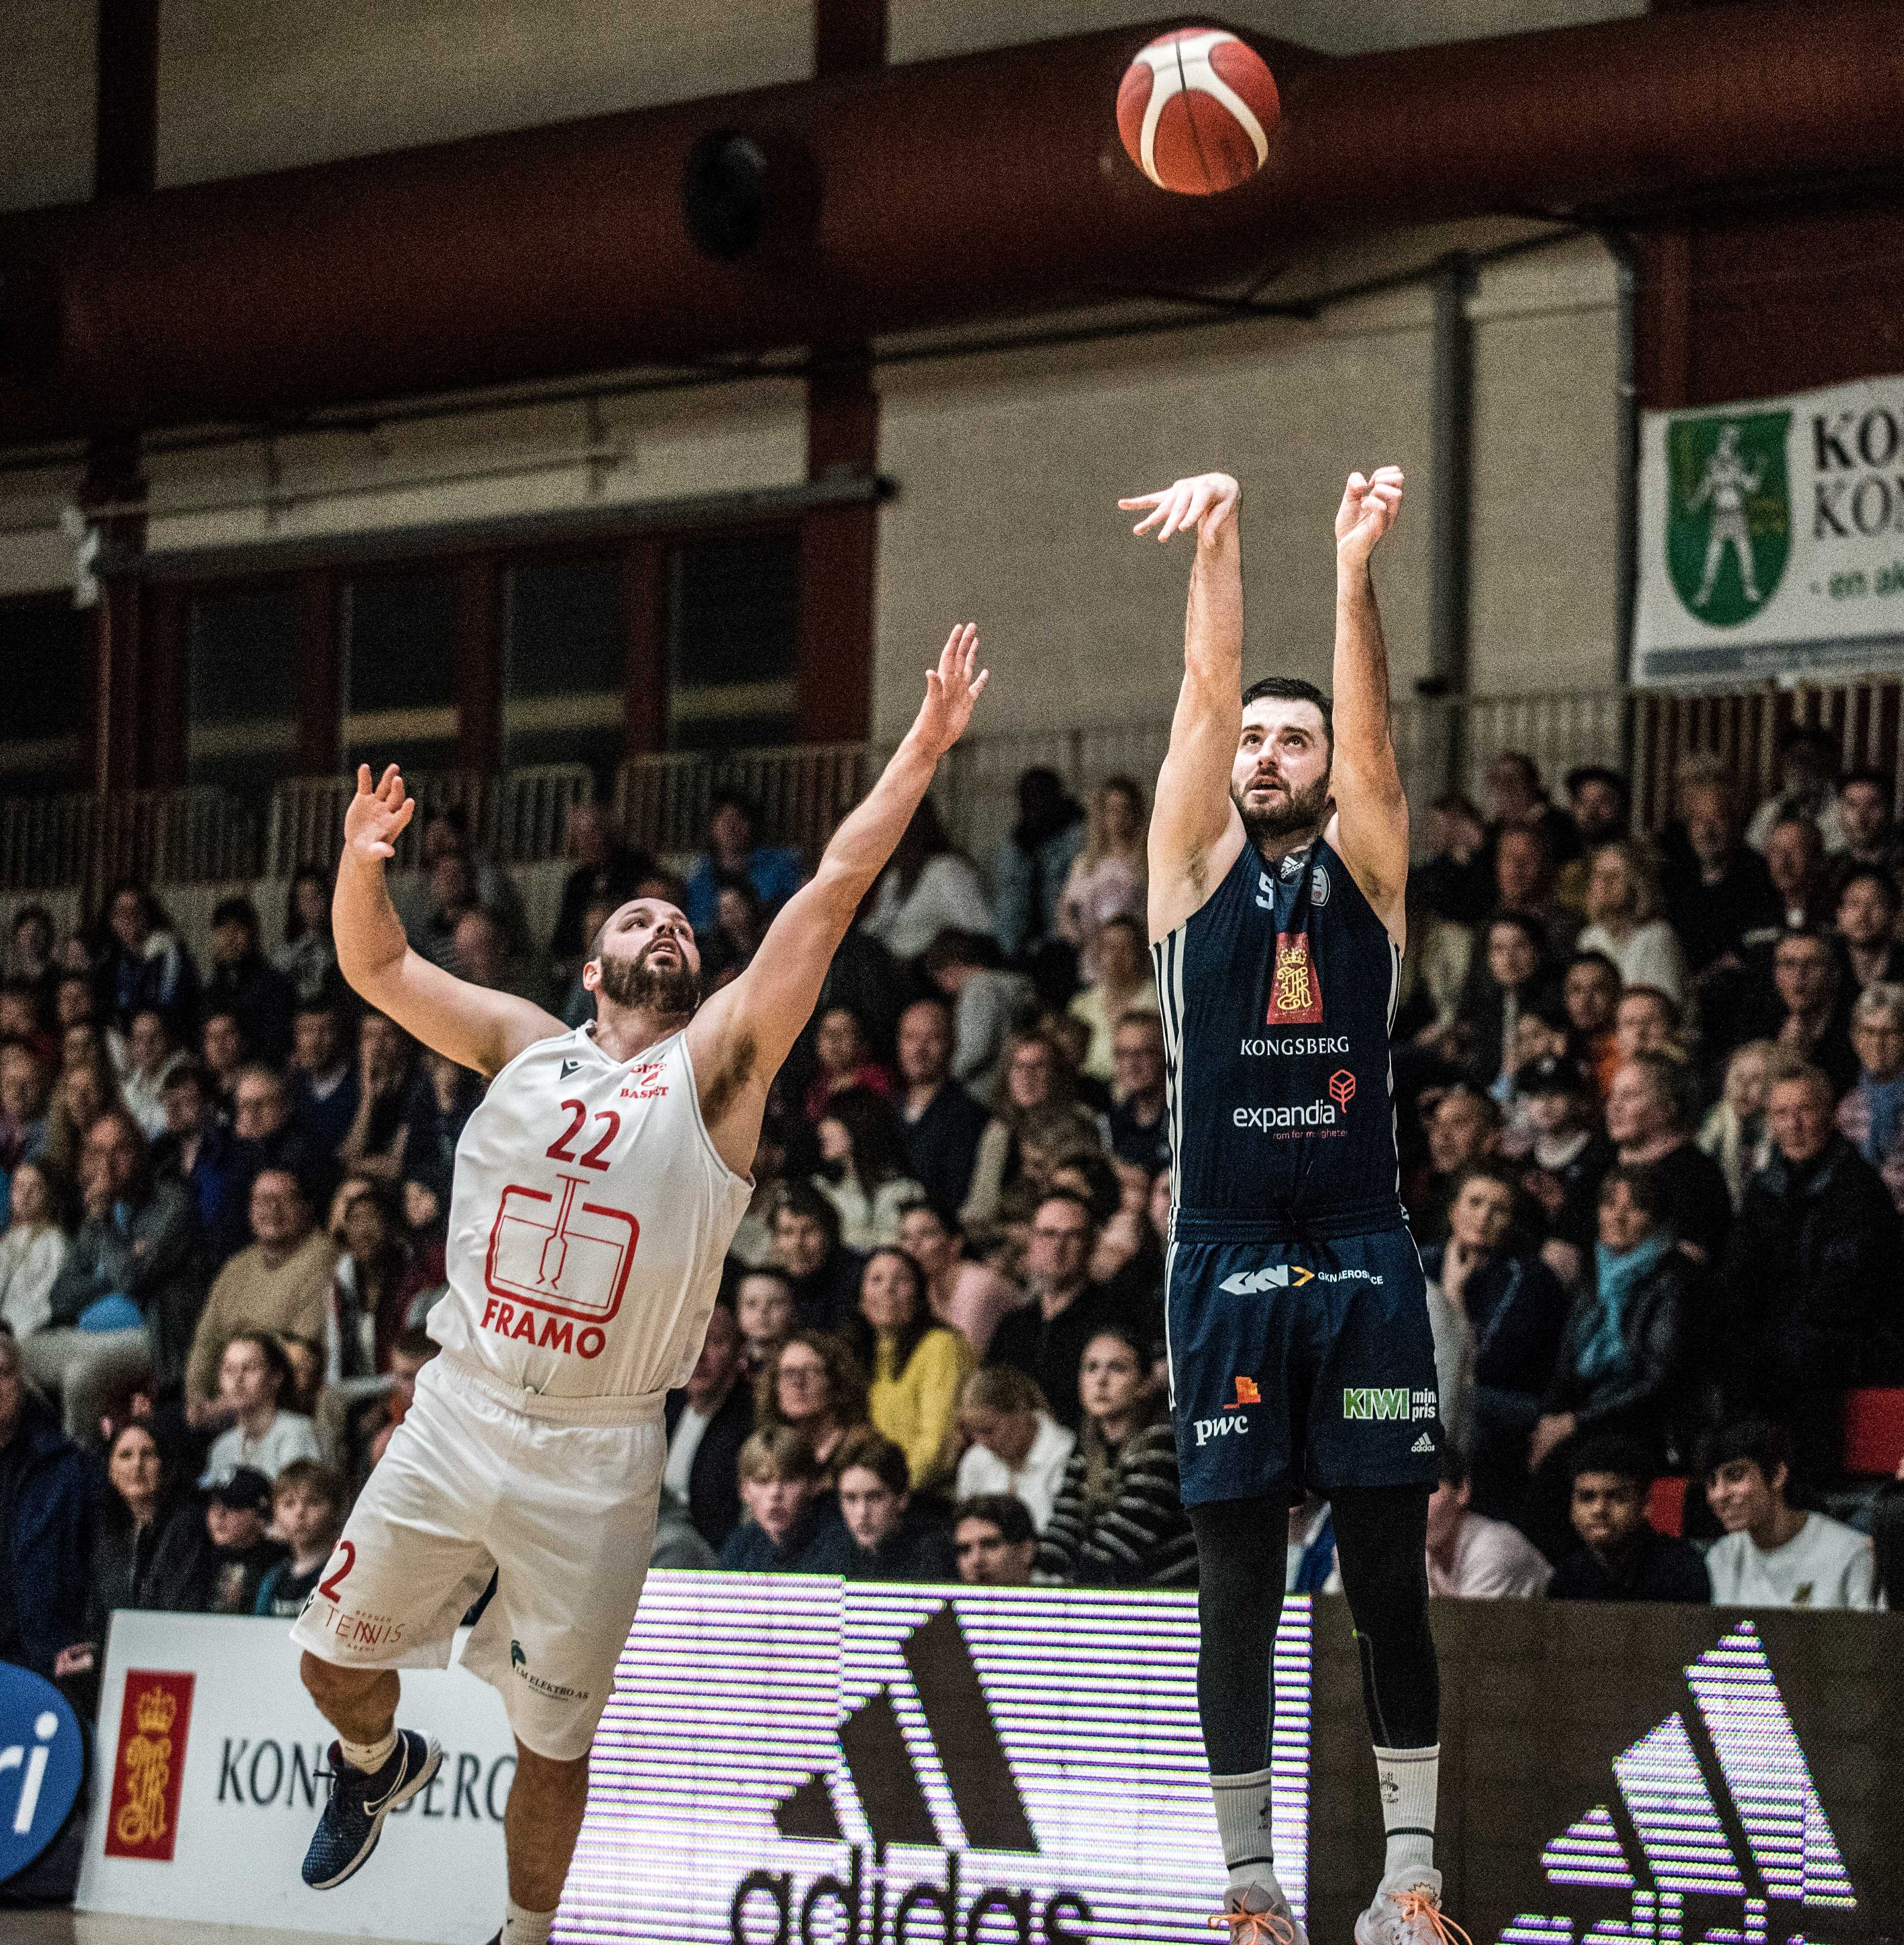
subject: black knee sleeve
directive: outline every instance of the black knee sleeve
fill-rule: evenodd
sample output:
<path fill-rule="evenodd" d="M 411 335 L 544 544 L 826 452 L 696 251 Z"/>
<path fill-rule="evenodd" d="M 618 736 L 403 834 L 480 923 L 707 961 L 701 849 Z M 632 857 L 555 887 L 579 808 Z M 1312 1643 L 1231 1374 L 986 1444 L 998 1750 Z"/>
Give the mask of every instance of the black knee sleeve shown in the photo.
<path fill-rule="evenodd" d="M 1273 1657 L 1286 1570 L 1287 1515 L 1280 1502 L 1254 1499 L 1190 1507 L 1188 1512 L 1198 1546 L 1200 1637 L 1198 1663 L 1199 1709 L 1210 1769 L 1218 1776 L 1251 1774 L 1268 1766 L 1272 1725 Z"/>
<path fill-rule="evenodd" d="M 1438 1740 L 1440 1692 L 1437 1664 L 1428 1619 L 1425 1549 L 1427 1503 L 1431 1488 L 1411 1486 L 1353 1489 L 1338 1493 L 1332 1500 L 1339 1566 L 1359 1648 L 1365 1700 L 1372 1735 L 1377 1746 L 1400 1749 L 1427 1747 Z"/>

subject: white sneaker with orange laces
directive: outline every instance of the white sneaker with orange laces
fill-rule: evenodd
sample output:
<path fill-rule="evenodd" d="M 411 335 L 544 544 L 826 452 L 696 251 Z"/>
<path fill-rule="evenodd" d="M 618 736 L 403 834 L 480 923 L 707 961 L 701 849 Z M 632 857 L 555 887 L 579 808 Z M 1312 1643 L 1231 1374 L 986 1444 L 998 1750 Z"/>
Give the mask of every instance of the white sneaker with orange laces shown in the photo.
<path fill-rule="evenodd" d="M 1226 1900 L 1226 1910 L 1208 1919 L 1208 1928 L 1216 1931 L 1228 1928 L 1231 1945 L 1310 1945 L 1306 1930 L 1295 1917 L 1279 1885 L 1272 1878 L 1266 1883 L 1253 1884 L 1245 1894 L 1232 1893 Z"/>
<path fill-rule="evenodd" d="M 1464 1931 L 1443 1913 L 1440 1903 L 1441 1880 L 1439 1872 L 1415 1869 L 1384 1879 L 1368 1910 L 1357 1917 L 1353 1931 L 1356 1945 L 1473 1945 Z"/>

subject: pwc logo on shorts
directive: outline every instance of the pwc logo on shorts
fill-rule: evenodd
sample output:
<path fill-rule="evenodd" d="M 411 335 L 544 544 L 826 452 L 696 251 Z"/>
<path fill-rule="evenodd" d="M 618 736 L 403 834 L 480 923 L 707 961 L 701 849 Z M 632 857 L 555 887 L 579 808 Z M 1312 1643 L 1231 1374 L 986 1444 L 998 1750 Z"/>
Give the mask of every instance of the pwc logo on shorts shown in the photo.
<path fill-rule="evenodd" d="M 1267 1133 L 1279 1140 L 1310 1133 L 1326 1136 L 1345 1135 L 1347 1111 L 1357 1088 L 1353 1072 L 1343 1068 L 1329 1076 L 1326 1097 L 1303 1103 L 1251 1108 L 1239 1107 L 1233 1110 L 1233 1125 L 1238 1129 Z"/>
<path fill-rule="evenodd" d="M 1196 1447 L 1200 1448 L 1214 1438 L 1246 1435 L 1250 1429 L 1246 1409 L 1262 1402 L 1259 1386 L 1254 1378 L 1238 1374 L 1233 1380 L 1236 1396 L 1224 1404 L 1219 1416 L 1194 1421 L 1193 1426 Z"/>

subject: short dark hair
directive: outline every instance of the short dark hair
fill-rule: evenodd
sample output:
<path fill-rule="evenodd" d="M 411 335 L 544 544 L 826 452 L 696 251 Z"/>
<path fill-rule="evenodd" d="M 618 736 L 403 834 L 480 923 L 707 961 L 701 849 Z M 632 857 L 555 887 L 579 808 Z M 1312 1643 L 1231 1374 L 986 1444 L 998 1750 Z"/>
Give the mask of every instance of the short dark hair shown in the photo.
<path fill-rule="evenodd" d="M 958 1501 L 953 1509 L 952 1525 L 955 1536 L 958 1525 L 967 1519 L 980 1520 L 995 1526 L 1005 1544 L 1018 1546 L 1036 1540 L 1036 1530 L 1029 1510 L 1021 1500 L 1010 1493 L 983 1493 L 969 1496 Z"/>
<path fill-rule="evenodd" d="M 1721 1467 L 1741 1460 L 1756 1464 L 1769 1484 L 1780 1467 L 1785 1468 L 1789 1478 L 1794 1458 L 1794 1442 L 1788 1429 L 1767 1417 L 1753 1417 L 1736 1419 L 1721 1426 L 1702 1439 L 1697 1455 L 1697 1476 L 1708 1483 Z"/>
<path fill-rule="evenodd" d="M 1840 794 L 1854 784 L 1869 784 L 1878 790 L 1887 806 L 1894 801 L 1894 785 L 1893 778 L 1881 769 L 1866 767 L 1853 769 L 1839 781 Z"/>
<path fill-rule="evenodd" d="M 775 1210 L 775 1216 L 791 1213 L 818 1222 L 835 1244 L 840 1240 L 841 1223 L 838 1209 L 832 1201 L 810 1183 L 795 1179 L 785 1185 Z"/>
<path fill-rule="evenodd" d="M 1590 783 L 1599 783 L 1615 791 L 1624 804 L 1630 802 L 1630 788 L 1626 778 L 1617 771 L 1600 765 L 1585 765 L 1569 770 L 1564 778 L 1564 788 L 1570 797 Z"/>
<path fill-rule="evenodd" d="M 912 1490 L 909 1469 L 904 1449 L 869 1426 L 849 1432 L 834 1457 L 835 1476 L 841 1478 L 848 1469 L 856 1466 L 870 1471 L 893 1494 L 904 1497 Z"/>
<path fill-rule="evenodd" d="M 1634 1481 L 1643 1494 L 1659 1475 L 1659 1468 L 1645 1445 L 1631 1436 L 1606 1432 L 1581 1439 L 1569 1465 L 1569 1479 L 1576 1480 L 1584 1473 L 1612 1474 Z"/>
<path fill-rule="evenodd" d="M 196 1086 L 204 1097 L 210 1099 L 216 1089 L 208 1072 L 199 1062 L 189 1059 L 179 1061 L 168 1069 L 160 1083 L 161 1097 L 187 1085 Z"/>
<path fill-rule="evenodd" d="M 1617 987 L 1622 983 L 1620 969 L 1609 954 L 1596 949 L 1589 948 L 1574 952 L 1568 959 L 1563 970 L 1567 972 L 1583 966 L 1603 970 L 1612 976 Z"/>
<path fill-rule="evenodd" d="M 1636 1206 L 1658 1225 L 1669 1222 L 1672 1212 L 1672 1199 L 1666 1180 L 1656 1167 L 1646 1165 L 1622 1164 L 1614 1166 L 1603 1176 L 1596 1200 L 1603 1203 L 1612 1188 L 1624 1183 Z"/>
<path fill-rule="evenodd" d="M 221 900 L 214 907 L 211 917 L 213 930 L 229 923 L 242 923 L 256 939 L 261 932 L 261 923 L 255 905 L 248 896 L 237 894 Z"/>
<path fill-rule="evenodd" d="M 439 1347 L 424 1325 L 418 1324 L 408 1326 L 397 1336 L 392 1346 L 393 1353 L 426 1361 L 436 1355 Z"/>
<path fill-rule="evenodd" d="M 1074 1207 L 1085 1216 L 1090 1232 L 1094 1235 L 1100 1225 L 1091 1204 L 1085 1198 L 1070 1190 L 1063 1188 L 1050 1188 L 1038 1196 L 1035 1207 L 1041 1209 L 1051 1202 L 1062 1202 Z"/>
<path fill-rule="evenodd" d="M 1897 883 L 1888 872 L 1877 866 L 1860 865 L 1847 872 L 1838 886 L 1837 895 L 1840 902 L 1853 885 L 1865 880 L 1878 886 L 1890 909 L 1894 912 L 1900 907 L 1900 892 Z"/>
<path fill-rule="evenodd" d="M 1258 700 L 1283 700 L 1306 701 L 1316 706 L 1322 718 L 1327 743 L 1333 753 L 1332 699 L 1310 682 L 1298 678 L 1283 677 L 1267 677 L 1251 683 L 1243 692 L 1241 704 L 1245 710 Z"/>

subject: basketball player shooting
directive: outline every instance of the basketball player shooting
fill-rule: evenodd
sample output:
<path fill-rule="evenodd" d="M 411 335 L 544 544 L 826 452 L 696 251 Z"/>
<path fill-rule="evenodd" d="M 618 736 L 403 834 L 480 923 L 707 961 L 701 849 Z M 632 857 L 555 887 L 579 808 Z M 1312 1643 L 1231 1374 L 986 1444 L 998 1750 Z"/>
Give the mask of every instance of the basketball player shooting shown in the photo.
<path fill-rule="evenodd" d="M 1403 504 L 1400 471 L 1351 475 L 1336 519 L 1337 599 L 1332 701 L 1307 682 L 1273 676 L 1242 690 L 1243 613 L 1238 482 L 1211 473 L 1119 504 L 1144 513 L 1136 533 L 1196 535 L 1186 627 L 1185 671 L 1149 832 L 1149 919 L 1165 1036 L 1174 1170 L 1165 1315 L 1181 1489 L 1199 1552 L 1199 1706 L 1229 1879 L 1224 1914 L 1235 1945 L 1307 1945 L 1275 1874 L 1271 1842 L 1271 1661 L 1285 1580 L 1287 1509 L 1312 1487 L 1332 1501 L 1340 1569 L 1359 1644 L 1387 1836 L 1384 1876 L 1355 1928 L 1358 1945 L 1441 1945 L 1447 1931 L 1433 1858 L 1440 1691 L 1426 1601 L 1425 1522 L 1443 1441 L 1424 1276 L 1400 1202 L 1388 1055 L 1403 936 L 1409 815 L 1390 736 L 1387 664 L 1369 563 Z"/>
<path fill-rule="evenodd" d="M 446 1666 L 458 1621 L 495 1574 L 496 1589 L 470 1638 L 463 1662 L 503 1694 L 519 1759 L 505 1820 L 510 1893 L 499 1945 L 545 1945 L 586 1806 L 589 1750 L 637 1604 L 653 1538 L 665 1450 L 662 1401 L 697 1361 L 728 1246 L 751 1197 L 750 1168 L 771 1082 L 811 1014 L 832 957 L 986 686 L 973 625 L 952 631 L 913 726 L 870 794 L 837 830 L 813 879 L 785 904 L 745 972 L 702 1004 L 694 932 L 674 905 L 650 898 L 622 905 L 597 936 L 582 973 L 597 1016 L 573 1032 L 529 1001 L 461 982 L 412 951 L 386 890 L 385 865 L 415 809 L 393 765 L 374 788 L 366 766 L 347 814 L 333 913 L 339 963 L 354 990 L 428 1046 L 491 1080 L 458 1145 L 446 1252 L 447 1289 L 427 1320 L 440 1345 L 294 1630 L 309 1694 L 335 1730 L 331 1793 L 302 1869 L 313 1888 L 341 1885 L 369 1859 L 387 1817 L 426 1786 L 442 1759 L 434 1742 L 396 1725 L 402 1666 Z"/>

